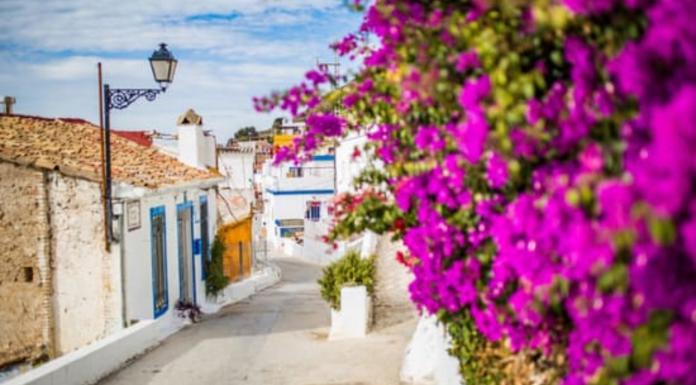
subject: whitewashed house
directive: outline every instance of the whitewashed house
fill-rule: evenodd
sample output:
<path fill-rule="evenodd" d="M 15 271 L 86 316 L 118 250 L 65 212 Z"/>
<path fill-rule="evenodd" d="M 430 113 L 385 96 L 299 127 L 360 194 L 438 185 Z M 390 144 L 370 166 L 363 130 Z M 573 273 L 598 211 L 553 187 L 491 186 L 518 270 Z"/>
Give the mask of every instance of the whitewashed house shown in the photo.
<path fill-rule="evenodd" d="M 297 165 L 292 162 L 284 162 L 274 166 L 271 160 L 267 161 L 260 176 L 263 191 L 264 213 L 262 221 L 268 241 L 276 247 L 282 247 L 288 255 L 302 256 L 302 236 L 304 232 L 306 223 L 320 221 L 328 216 L 327 209 L 329 200 L 334 194 L 334 155 L 315 155 L 311 161 Z"/>
<path fill-rule="evenodd" d="M 180 299 L 199 303 L 204 297 L 204 263 L 215 227 L 215 187 L 222 179 L 212 173 L 188 166 L 156 150 L 115 135 L 111 136 L 113 188 L 113 222 L 105 223 L 100 128 L 85 121 L 2 115 L 0 119 L 0 230 L 0 313 L 0 366 L 21 362 L 32 362 L 53 358 L 82 347 L 126 327 L 136 320 L 156 320 L 164 335 L 182 322 L 175 316 L 174 304 Z M 105 227 L 112 226 L 115 240 L 107 244 Z"/>
<path fill-rule="evenodd" d="M 256 146 L 254 142 L 240 142 L 231 147 L 217 147 L 217 163 L 220 173 L 224 175 L 227 180 L 226 187 L 232 189 L 253 190 L 254 168 Z"/>
<path fill-rule="evenodd" d="M 224 218 L 223 222 L 226 223 L 239 221 L 250 215 L 251 206 L 255 203 L 254 172 L 254 166 L 256 154 L 256 142 L 240 142 L 231 147 L 217 147 L 217 163 L 219 172 L 224 176 L 225 182 L 221 185 L 219 190 L 220 194 L 219 199 L 224 207 L 219 207 L 219 211 Z"/>
<path fill-rule="evenodd" d="M 362 249 L 365 237 L 357 236 L 350 240 L 339 241 L 332 245 L 327 245 L 324 240 L 330 229 L 334 217 L 322 206 L 321 219 L 307 222 L 305 226 L 303 258 L 325 265 L 341 257 L 348 249 Z M 349 192 L 355 191 L 353 181 L 368 165 L 366 157 L 363 152 L 363 147 L 368 141 L 366 134 L 353 132 L 344 138 L 340 139 L 335 150 L 335 168 L 336 196 Z M 374 237 L 369 237 L 368 242 L 374 243 Z M 331 204 L 327 200 L 326 207 Z"/>

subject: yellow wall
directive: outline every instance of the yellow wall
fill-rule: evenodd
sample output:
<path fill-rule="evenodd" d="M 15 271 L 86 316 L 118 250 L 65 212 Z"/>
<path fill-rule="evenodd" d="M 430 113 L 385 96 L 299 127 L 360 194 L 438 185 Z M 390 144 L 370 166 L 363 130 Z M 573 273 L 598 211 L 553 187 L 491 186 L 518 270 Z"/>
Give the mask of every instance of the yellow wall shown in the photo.
<path fill-rule="evenodd" d="M 292 146 L 293 144 L 293 139 L 297 136 L 291 135 L 275 135 L 273 141 L 273 145 L 279 147 L 283 147 Z"/>
<path fill-rule="evenodd" d="M 217 233 L 225 246 L 225 251 L 223 255 L 223 273 L 229 278 L 231 282 L 237 281 L 250 276 L 251 272 L 252 253 L 251 240 L 251 229 L 252 225 L 251 218 L 248 218 L 233 224 L 224 225 Z M 240 242 L 241 248 L 242 257 L 240 259 Z"/>

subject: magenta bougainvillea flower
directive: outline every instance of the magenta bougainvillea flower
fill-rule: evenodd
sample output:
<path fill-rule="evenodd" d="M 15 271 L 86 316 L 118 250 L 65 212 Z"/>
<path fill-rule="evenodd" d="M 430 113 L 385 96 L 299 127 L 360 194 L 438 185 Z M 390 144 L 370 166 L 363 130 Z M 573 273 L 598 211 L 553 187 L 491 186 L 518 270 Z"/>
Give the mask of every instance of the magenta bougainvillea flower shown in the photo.
<path fill-rule="evenodd" d="M 307 112 L 307 135 L 291 150 L 281 150 L 278 159 L 294 159 L 351 130 L 365 130 L 370 141 L 361 154 L 379 163 L 381 172 L 370 168 L 360 181 L 362 187 L 384 191 L 385 201 L 365 201 L 339 214 L 330 241 L 368 229 L 392 233 L 408 248 L 398 259 L 412 271 L 411 298 L 419 308 L 451 323 L 468 316 L 481 334 L 492 341 L 507 340 L 514 351 L 529 347 L 546 353 L 561 347 L 569 359 L 564 385 L 598 383 L 696 385 L 696 256 L 696 42 L 696 6 L 689 0 L 574 0 L 516 3 L 504 7 L 493 1 L 427 2 L 412 0 L 377 0 L 368 4 L 359 34 L 350 35 L 334 46 L 339 54 L 363 60 L 352 84 L 339 91 L 342 113 Z M 306 81 L 283 94 L 254 100 L 259 111 L 279 107 L 295 115 L 319 105 L 322 86 L 337 81 L 321 70 L 307 73 Z"/>

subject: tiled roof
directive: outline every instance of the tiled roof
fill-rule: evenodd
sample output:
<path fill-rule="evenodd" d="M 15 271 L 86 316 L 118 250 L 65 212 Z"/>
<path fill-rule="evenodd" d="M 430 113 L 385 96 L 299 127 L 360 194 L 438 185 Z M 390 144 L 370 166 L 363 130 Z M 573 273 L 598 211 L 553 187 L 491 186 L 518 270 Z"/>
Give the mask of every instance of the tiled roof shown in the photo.
<path fill-rule="evenodd" d="M 68 175 L 81 177 L 97 181 L 101 181 L 101 155 L 100 128 L 88 122 L 76 119 L 69 120 L 22 116 L 0 116 L 0 159 L 16 163 L 52 170 L 56 170 Z M 146 147 L 116 135 L 111 135 L 112 175 L 114 180 L 141 187 L 154 188 L 217 178 L 215 174 L 188 166 L 152 147 Z"/>
<path fill-rule="evenodd" d="M 111 133 L 122 137 L 137 143 L 143 146 L 148 147 L 152 146 L 153 142 L 151 136 L 145 131 L 116 131 L 112 130 Z"/>

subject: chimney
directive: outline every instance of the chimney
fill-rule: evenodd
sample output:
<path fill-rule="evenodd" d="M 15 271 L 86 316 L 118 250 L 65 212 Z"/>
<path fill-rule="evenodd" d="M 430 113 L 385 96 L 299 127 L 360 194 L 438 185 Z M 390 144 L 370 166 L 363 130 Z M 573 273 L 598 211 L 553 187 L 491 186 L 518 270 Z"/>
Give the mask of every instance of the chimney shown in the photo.
<path fill-rule="evenodd" d="M 3 102 L 4 106 L 5 104 L 5 109 L 4 114 L 7 115 L 12 115 L 13 113 L 13 107 L 16 102 L 16 98 L 9 96 L 5 96 Z"/>
<path fill-rule="evenodd" d="M 208 141 L 203 131 L 203 118 L 192 109 L 188 109 L 184 114 L 179 117 L 177 122 L 179 134 L 178 138 L 179 154 L 178 158 L 180 162 L 195 168 L 204 169 L 215 165 L 210 163 L 210 159 L 214 159 L 214 154 L 209 154 L 210 151 Z"/>

